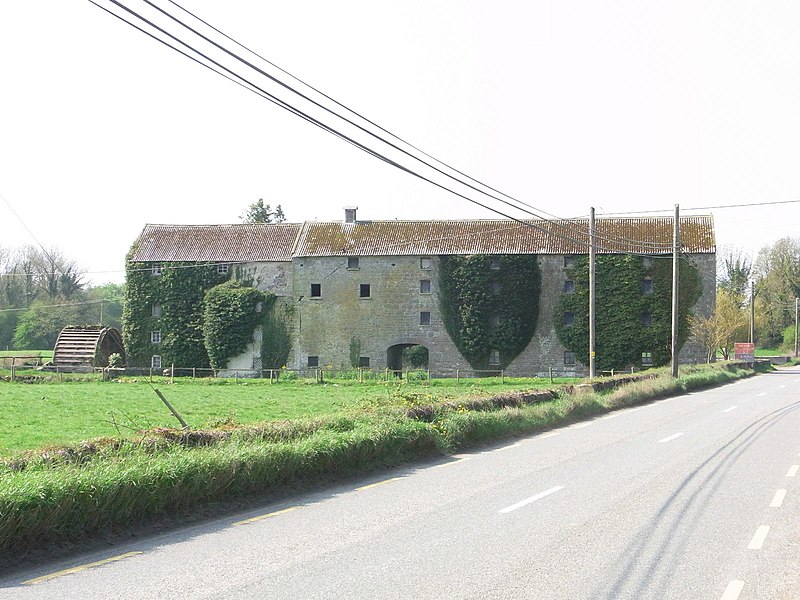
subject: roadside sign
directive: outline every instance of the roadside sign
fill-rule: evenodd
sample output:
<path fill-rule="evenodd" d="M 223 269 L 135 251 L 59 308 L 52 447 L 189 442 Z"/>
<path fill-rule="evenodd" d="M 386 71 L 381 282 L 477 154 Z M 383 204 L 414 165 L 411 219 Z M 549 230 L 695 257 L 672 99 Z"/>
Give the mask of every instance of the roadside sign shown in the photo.
<path fill-rule="evenodd" d="M 749 362 L 755 362 L 755 347 L 754 343 L 734 343 L 734 359 Z"/>

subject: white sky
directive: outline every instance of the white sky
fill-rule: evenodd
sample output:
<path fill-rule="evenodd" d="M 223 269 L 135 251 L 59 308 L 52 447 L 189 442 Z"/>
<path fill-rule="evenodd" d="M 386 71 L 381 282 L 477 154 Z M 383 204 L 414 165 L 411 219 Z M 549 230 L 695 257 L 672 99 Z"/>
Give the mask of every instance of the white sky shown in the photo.
<path fill-rule="evenodd" d="M 183 0 L 181 4 L 280 66 L 449 164 L 548 213 L 563 217 L 630 211 L 685 209 L 738 203 L 798 201 L 800 196 L 800 4 L 795 1 L 611 0 L 493 1 L 447 0 L 270 2 Z M 165 48 L 84 0 L 25 2 L 0 0 L 0 192 L 41 242 L 76 260 L 93 282 L 122 281 L 125 254 L 145 223 L 235 223 L 247 205 L 259 199 L 282 206 L 290 221 L 342 219 L 344 206 L 357 205 L 361 219 L 492 218 L 496 215 L 390 167 Z M 750 254 L 784 236 L 800 237 L 800 203 L 713 211 L 719 246 L 735 245 Z M 0 247 L 16 247 L 33 241 L 5 204 L 0 200 Z M 140 0 L 125 1 L 140 10 Z"/>

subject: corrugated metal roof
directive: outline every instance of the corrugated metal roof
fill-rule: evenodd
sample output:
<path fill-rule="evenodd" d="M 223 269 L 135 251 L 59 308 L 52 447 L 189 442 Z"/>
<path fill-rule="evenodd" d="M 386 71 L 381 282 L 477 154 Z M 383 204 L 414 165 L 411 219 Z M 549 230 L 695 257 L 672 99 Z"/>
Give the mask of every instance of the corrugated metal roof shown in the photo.
<path fill-rule="evenodd" d="M 147 262 L 208 261 L 212 262 L 291 261 L 293 247 L 303 224 L 291 223 L 275 224 L 190 225 L 161 225 L 147 224 L 135 243 L 135 249 L 131 260 L 137 262 Z"/>
<path fill-rule="evenodd" d="M 520 222 L 508 220 L 418 221 L 368 221 L 349 224 L 340 222 L 309 222 L 304 225 L 294 253 L 297 257 L 358 255 L 362 256 L 480 254 L 579 254 L 588 252 L 588 219 L 546 221 L 539 220 Z M 632 218 L 596 219 L 596 243 L 598 252 L 609 253 L 625 252 L 663 254 L 672 252 L 673 220 L 670 216 L 649 218 Z M 713 216 L 691 216 L 680 218 L 681 241 L 682 251 L 690 253 L 715 253 Z"/>
<path fill-rule="evenodd" d="M 383 256 L 473 254 L 582 254 L 588 251 L 588 219 L 546 221 L 476 220 L 416 221 L 307 222 L 303 224 L 167 225 L 146 225 L 136 244 L 132 260 L 138 262 L 206 261 L 215 262 L 288 261 L 294 257 L 331 256 Z M 672 252 L 673 221 L 671 217 L 597 218 L 597 251 L 603 253 L 622 253 L 666 254 Z M 715 249 L 713 216 L 689 216 L 680 218 L 682 252 L 691 253 L 714 253 Z"/>

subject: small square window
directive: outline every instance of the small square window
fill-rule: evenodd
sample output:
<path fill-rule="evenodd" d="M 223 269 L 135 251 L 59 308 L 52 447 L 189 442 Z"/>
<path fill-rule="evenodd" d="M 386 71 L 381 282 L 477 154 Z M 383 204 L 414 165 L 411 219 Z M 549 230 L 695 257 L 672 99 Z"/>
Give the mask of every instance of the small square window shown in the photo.
<path fill-rule="evenodd" d="M 161 342 L 161 330 L 151 331 L 151 343 L 156 344 L 162 343 Z"/>
<path fill-rule="evenodd" d="M 359 290 L 359 294 L 360 298 L 370 298 L 371 294 L 371 285 L 369 284 L 360 284 Z"/>
<path fill-rule="evenodd" d="M 425 280 L 420 280 L 420 293 L 423 294 L 430 294 L 431 292 L 431 280 L 427 279 L 423 279 Z"/>
<path fill-rule="evenodd" d="M 491 281 L 490 286 L 491 292 L 494 294 L 500 294 L 502 289 L 501 283 L 498 281 Z"/>
<path fill-rule="evenodd" d="M 500 355 L 498 350 L 492 350 L 490 351 L 489 360 L 489 365 L 494 366 L 499 366 L 500 364 Z"/>
<path fill-rule="evenodd" d="M 568 294 L 574 293 L 575 291 L 575 284 L 573 280 L 565 280 L 564 283 L 563 289 L 563 293 Z"/>
<path fill-rule="evenodd" d="M 312 283 L 310 287 L 311 288 L 310 292 L 310 296 L 313 298 L 320 298 L 321 296 L 321 284 L 317 283 Z"/>
<path fill-rule="evenodd" d="M 151 316 L 156 318 L 161 317 L 162 312 L 162 308 L 160 304 L 153 304 L 151 308 Z"/>
<path fill-rule="evenodd" d="M 575 264 L 576 257 L 573 255 L 565 255 L 564 258 L 564 268 L 570 268 L 574 266 Z"/>
<path fill-rule="evenodd" d="M 359 257 L 348 257 L 347 262 L 347 269 L 355 270 L 360 268 L 359 265 Z"/>
<path fill-rule="evenodd" d="M 420 325 L 430 325 L 431 323 L 431 313 L 428 311 L 421 311 L 420 314 Z"/>
<path fill-rule="evenodd" d="M 651 268 L 653 265 L 653 257 L 649 256 L 644 256 L 642 260 L 643 262 L 643 266 L 646 268 Z"/>
<path fill-rule="evenodd" d="M 642 292 L 645 294 L 653 294 L 653 280 L 649 277 L 645 277 L 642 282 Z"/>
<path fill-rule="evenodd" d="M 359 356 L 359 367 L 362 368 L 369 368 L 370 366 L 370 357 L 361 356 L 360 358 Z"/>
<path fill-rule="evenodd" d="M 229 270 L 229 265 L 227 264 L 218 264 L 217 267 L 217 274 L 228 274 Z"/>
<path fill-rule="evenodd" d="M 653 365 L 653 361 L 652 354 L 651 352 L 642 352 L 642 366 L 651 366 Z"/>
<path fill-rule="evenodd" d="M 642 325 L 646 327 L 650 327 L 652 324 L 652 315 L 650 312 L 646 312 L 641 314 L 641 321 Z"/>
<path fill-rule="evenodd" d="M 308 356 L 307 359 L 307 366 L 310 367 L 318 367 L 319 365 L 319 356 Z"/>
<path fill-rule="evenodd" d="M 420 268 L 426 270 L 428 270 L 432 268 L 432 261 L 430 257 L 421 257 L 420 260 Z"/>
<path fill-rule="evenodd" d="M 163 272 L 162 265 L 160 264 L 153 264 L 151 267 L 151 276 L 157 276 L 162 274 Z"/>
<path fill-rule="evenodd" d="M 576 356 L 574 352 L 566 351 L 564 353 L 564 365 L 575 365 L 576 363 Z"/>
<path fill-rule="evenodd" d="M 563 324 L 566 326 L 573 326 L 575 317 L 574 312 L 565 312 L 563 316 Z"/>
<path fill-rule="evenodd" d="M 491 256 L 490 259 L 490 269 L 495 270 L 499 270 L 501 266 L 501 258 L 498 256 Z"/>
<path fill-rule="evenodd" d="M 161 356 L 159 355 L 153 355 L 151 358 L 151 368 L 156 369 L 160 369 L 162 365 Z"/>

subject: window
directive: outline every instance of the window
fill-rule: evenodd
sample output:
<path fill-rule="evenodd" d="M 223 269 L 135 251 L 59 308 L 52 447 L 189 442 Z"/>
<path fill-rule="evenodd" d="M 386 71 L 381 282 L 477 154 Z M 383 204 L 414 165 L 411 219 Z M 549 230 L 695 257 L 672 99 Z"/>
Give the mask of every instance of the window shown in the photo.
<path fill-rule="evenodd" d="M 432 268 L 432 261 L 430 257 L 421 257 L 420 260 L 420 268 L 426 270 L 428 270 Z"/>
<path fill-rule="evenodd" d="M 370 284 L 360 284 L 359 290 L 359 294 L 360 298 L 370 298 L 371 294 L 371 288 Z"/>
<path fill-rule="evenodd" d="M 161 356 L 159 355 L 153 355 L 151 358 L 151 368 L 154 369 L 160 369 L 162 365 Z"/>
<path fill-rule="evenodd" d="M 570 280 L 565 280 L 564 283 L 563 289 L 563 293 L 568 294 L 574 293 L 575 289 L 575 285 L 574 281 Z"/>
<path fill-rule="evenodd" d="M 641 314 L 641 321 L 642 325 L 646 327 L 650 327 L 652 324 L 652 315 L 650 312 L 646 312 Z"/>
<path fill-rule="evenodd" d="M 572 366 L 576 364 L 576 357 L 574 352 L 566 351 L 564 353 L 564 365 Z"/>
<path fill-rule="evenodd" d="M 420 325 L 430 325 L 431 323 L 431 313 L 428 311 L 423 311 L 421 312 L 420 313 Z"/>
<path fill-rule="evenodd" d="M 489 365 L 494 366 L 499 366 L 500 364 L 500 355 L 498 350 L 492 350 L 490 351 L 489 360 Z"/>
<path fill-rule="evenodd" d="M 565 312 L 564 315 L 564 319 L 563 324 L 566 326 L 573 326 L 574 324 L 574 312 Z"/>
<path fill-rule="evenodd" d="M 490 327 L 495 328 L 499 327 L 500 325 L 500 319 L 499 315 L 495 314 L 491 314 L 489 318 L 489 323 Z"/>
<path fill-rule="evenodd" d="M 359 265 L 359 257 L 348 257 L 347 262 L 347 269 L 356 270 L 360 268 Z"/>
<path fill-rule="evenodd" d="M 645 294 L 653 294 L 653 280 L 649 277 L 645 277 L 642 282 L 642 292 Z"/>
<path fill-rule="evenodd" d="M 225 264 L 218 264 L 217 267 L 217 274 L 228 274 L 229 270 L 229 265 Z"/>
<path fill-rule="evenodd" d="M 499 270 L 501 266 L 501 260 L 499 256 L 491 256 L 490 259 L 490 269 L 497 270 Z"/>
<path fill-rule="evenodd" d="M 318 367 L 319 365 L 319 356 L 308 356 L 307 359 L 307 363 L 308 367 Z"/>
<path fill-rule="evenodd" d="M 153 304 L 151 308 L 151 313 L 152 317 L 157 317 L 155 318 L 161 317 L 162 311 L 161 305 L 159 304 Z"/>
<path fill-rule="evenodd" d="M 357 365 L 361 368 L 369 368 L 370 366 L 370 359 L 371 358 L 362 356 L 360 357 L 359 358 L 359 365 Z"/>
<path fill-rule="evenodd" d="M 161 264 L 153 264 L 151 267 L 151 276 L 157 276 L 162 274 L 163 272 Z"/>
<path fill-rule="evenodd" d="M 642 352 L 642 366 L 651 366 L 653 365 L 653 361 L 652 354 L 651 352 Z"/>
<path fill-rule="evenodd" d="M 422 279 L 424 280 L 420 280 L 420 293 L 423 294 L 430 294 L 431 292 L 431 280 L 427 279 Z"/>
<path fill-rule="evenodd" d="M 644 258 L 643 256 L 643 266 L 646 268 L 651 268 L 653 265 L 653 258 L 649 256 L 645 256 Z"/>
<path fill-rule="evenodd" d="M 161 342 L 161 330 L 151 331 L 151 343 L 156 344 L 162 343 Z"/>
<path fill-rule="evenodd" d="M 492 281 L 490 284 L 490 288 L 492 293 L 495 294 L 500 294 L 502 287 L 500 282 L 498 281 Z"/>
<path fill-rule="evenodd" d="M 570 268 L 574 266 L 576 257 L 573 255 L 565 255 L 564 258 L 564 268 Z"/>
<path fill-rule="evenodd" d="M 311 286 L 310 296 L 313 298 L 321 298 L 321 284 L 317 283 L 312 283 Z"/>

